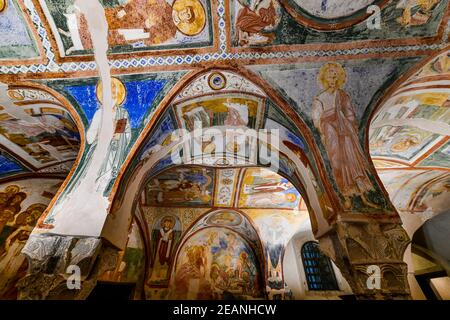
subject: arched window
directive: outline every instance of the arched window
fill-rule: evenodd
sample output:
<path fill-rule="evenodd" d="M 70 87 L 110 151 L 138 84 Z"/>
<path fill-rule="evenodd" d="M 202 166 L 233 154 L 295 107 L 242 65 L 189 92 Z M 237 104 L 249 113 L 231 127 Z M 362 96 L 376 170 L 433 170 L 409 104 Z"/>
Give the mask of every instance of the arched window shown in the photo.
<path fill-rule="evenodd" d="M 334 272 L 330 259 L 321 252 L 317 242 L 310 241 L 304 244 L 301 250 L 301 254 L 309 290 L 339 290 L 339 289 Z"/>

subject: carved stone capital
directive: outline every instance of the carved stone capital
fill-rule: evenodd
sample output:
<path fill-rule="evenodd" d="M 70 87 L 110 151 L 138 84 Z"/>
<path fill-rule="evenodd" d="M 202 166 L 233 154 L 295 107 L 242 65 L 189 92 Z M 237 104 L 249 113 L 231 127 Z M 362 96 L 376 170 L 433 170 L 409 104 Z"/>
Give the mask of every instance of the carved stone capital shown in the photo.
<path fill-rule="evenodd" d="M 337 265 L 348 282 L 356 296 L 361 299 L 410 299 L 410 293 L 407 278 L 407 266 L 402 259 L 410 240 L 405 230 L 399 224 L 381 223 L 371 220 L 363 222 L 337 222 L 334 231 L 320 239 L 321 250 L 328 255 Z"/>
<path fill-rule="evenodd" d="M 33 235 L 32 234 L 21 252 L 27 257 L 29 265 L 28 273 L 25 277 L 21 279 L 17 285 L 19 289 L 19 299 L 31 300 L 38 299 L 83 299 L 87 297 L 95 285 L 98 277 L 104 272 L 114 267 L 117 262 L 117 250 L 109 247 L 103 246 L 101 239 L 89 237 L 83 238 L 67 236 L 49 235 Z M 79 274 L 80 288 L 70 289 L 66 281 L 74 274 L 68 271 L 68 266 L 78 266 Z"/>

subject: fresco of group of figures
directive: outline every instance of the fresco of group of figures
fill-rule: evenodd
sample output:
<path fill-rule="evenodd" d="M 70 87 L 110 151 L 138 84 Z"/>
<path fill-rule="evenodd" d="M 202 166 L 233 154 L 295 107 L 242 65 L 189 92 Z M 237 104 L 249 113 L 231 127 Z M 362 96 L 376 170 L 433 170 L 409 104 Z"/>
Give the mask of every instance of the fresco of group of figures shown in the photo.
<path fill-rule="evenodd" d="M 0 185 L 0 297 L 13 299 L 17 296 L 16 282 L 26 274 L 27 268 L 26 260 L 25 256 L 21 254 L 21 251 L 38 220 L 61 184 L 62 181 L 53 179 L 29 179 Z"/>
<path fill-rule="evenodd" d="M 258 242 L 256 232 L 241 215 L 232 211 L 224 210 L 205 215 L 196 222 L 195 216 L 201 215 L 201 211 L 192 212 L 187 208 L 173 209 L 160 214 L 161 209 L 151 211 L 153 216 L 146 215 L 151 244 L 151 262 L 145 283 L 146 299 L 220 299 L 239 298 L 246 299 L 260 296 L 263 289 L 261 285 L 262 275 L 260 269 L 261 254 L 257 257 L 253 246 L 247 241 Z"/>
<path fill-rule="evenodd" d="M 200 209 L 180 208 L 163 208 L 155 207 L 145 215 L 147 224 L 150 244 L 150 263 L 145 282 L 145 292 L 147 299 L 247 299 L 262 298 L 266 292 L 278 294 L 284 290 L 283 256 L 286 245 L 307 219 L 308 215 L 296 213 L 292 210 L 282 212 L 272 209 L 244 209 L 249 218 L 231 209 L 223 209 L 204 215 Z M 138 237 L 130 232 L 128 246 L 122 259 L 113 271 L 101 278 L 106 281 L 134 281 L 142 275 L 143 270 L 138 270 L 138 266 L 143 268 L 140 254 L 131 255 L 126 253 L 134 246 L 130 243 L 141 243 L 130 239 Z M 141 252 L 142 246 L 135 245 L 137 252 Z M 261 269 L 263 265 L 267 266 L 265 270 Z M 261 242 L 262 248 L 257 244 Z"/>
<path fill-rule="evenodd" d="M 413 38 L 417 36 L 426 34 L 430 36 L 436 34 L 448 4 L 448 0 L 416 0 L 380 1 L 360 0 L 343 3 L 338 0 L 233 0 L 231 3 L 234 46 L 256 46 L 290 44 L 321 43 L 332 43 L 359 40 L 374 39 L 384 39 Z M 373 9 L 367 9 L 374 4 L 379 5 L 381 12 L 381 28 L 368 28 L 367 18 L 373 13 Z M 346 29 L 344 32 L 338 29 Z"/>
<path fill-rule="evenodd" d="M 169 296 L 174 299 L 208 300 L 213 299 L 239 299 L 262 298 L 263 287 L 261 281 L 261 271 L 253 251 L 246 240 L 233 231 L 222 228 L 208 228 L 200 231 L 186 241 L 180 249 L 172 280 L 173 285 Z"/>
<path fill-rule="evenodd" d="M 207 0 L 157 0 L 153 1 L 133 0 L 103 0 L 99 2 L 104 6 L 106 20 L 108 25 L 108 43 L 112 53 L 125 53 L 135 51 L 145 51 L 159 49 L 185 48 L 212 45 L 211 1 Z M 93 44 L 89 31 L 86 18 L 74 4 L 74 0 L 40 0 L 40 4 L 45 8 L 47 13 L 46 17 L 54 26 L 52 32 L 60 41 L 59 49 L 63 56 L 77 56 L 93 53 Z"/>

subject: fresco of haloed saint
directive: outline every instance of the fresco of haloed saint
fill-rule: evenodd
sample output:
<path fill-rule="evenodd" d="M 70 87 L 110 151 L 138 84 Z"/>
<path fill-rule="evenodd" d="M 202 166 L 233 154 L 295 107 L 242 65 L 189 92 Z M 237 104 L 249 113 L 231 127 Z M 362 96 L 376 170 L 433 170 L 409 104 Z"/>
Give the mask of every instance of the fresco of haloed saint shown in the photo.
<path fill-rule="evenodd" d="M 172 168 L 151 179 L 146 188 L 146 204 L 152 206 L 164 205 L 169 206 L 181 206 L 198 205 L 211 206 L 213 198 L 212 192 L 214 184 L 213 177 L 213 170 L 205 168 L 191 168 L 187 169 L 179 168 Z"/>
<path fill-rule="evenodd" d="M 178 254 L 176 266 L 171 281 L 170 299 L 241 299 L 262 298 L 262 290 L 261 275 L 258 262 L 249 244 L 238 234 L 228 229 L 211 227 L 201 230 L 184 243 Z"/>
<path fill-rule="evenodd" d="M 359 141 L 358 134 L 358 124 L 355 112 L 350 97 L 343 89 L 346 79 L 346 73 L 343 67 L 337 63 L 327 63 L 321 68 L 318 79 L 324 90 L 314 98 L 312 109 L 312 117 L 314 124 L 321 134 L 321 139 L 323 143 L 329 159 L 334 177 L 339 190 L 345 198 L 344 204 L 347 210 L 352 207 L 352 198 L 356 196 L 361 198 L 364 204 L 370 207 L 377 207 L 377 205 L 372 203 L 367 197 L 368 193 L 374 190 L 367 169 L 369 166 Z"/>
<path fill-rule="evenodd" d="M 174 48 L 178 46 L 187 47 L 200 44 L 207 44 L 211 43 L 210 20 L 210 3 L 205 0 L 102 0 L 102 4 L 105 9 L 105 14 L 108 25 L 108 41 L 113 52 L 129 52 L 135 50 Z M 64 48 L 65 55 L 73 55 L 82 54 L 93 49 L 86 19 L 74 4 L 74 0 L 44 0 L 49 12 L 48 18 L 54 22 Z"/>
<path fill-rule="evenodd" d="M 262 45 L 271 43 L 274 36 L 274 32 L 278 26 L 281 20 L 281 8 L 279 2 L 276 0 L 238 0 L 239 5 L 239 9 L 236 20 L 236 27 L 238 30 L 238 39 L 240 45 Z"/>
<path fill-rule="evenodd" d="M 273 208 L 287 208 L 294 209 L 299 207 L 300 195 L 293 185 L 286 179 L 267 169 L 259 168 L 252 168 L 246 170 L 239 202 L 240 207 Z"/>
<path fill-rule="evenodd" d="M 157 219 L 151 231 L 152 251 L 152 262 L 151 269 L 147 283 L 149 285 L 167 285 L 173 260 L 173 256 L 181 236 L 181 224 L 178 218 L 174 216 L 165 215 Z"/>
<path fill-rule="evenodd" d="M 20 187 L 16 185 L 10 185 L 0 192 L 0 297 L 15 297 L 16 292 L 15 285 L 16 281 L 24 275 L 21 271 L 26 272 L 23 267 L 25 267 L 25 256 L 21 255 L 21 251 L 27 240 L 37 221 L 47 206 L 39 203 L 29 205 L 25 209 L 22 204 L 27 197 L 26 193 L 22 191 Z"/>
<path fill-rule="evenodd" d="M 111 83 L 112 97 L 114 102 L 113 111 L 114 134 L 112 139 L 108 148 L 107 154 L 97 177 L 98 190 L 104 190 L 110 181 L 117 177 L 121 166 L 127 154 L 126 152 L 132 136 L 130 121 L 128 111 L 122 106 L 126 98 L 126 89 L 124 84 L 117 78 L 111 78 Z M 87 136 L 88 143 L 92 143 L 94 147 L 97 143 L 96 138 L 100 129 L 102 110 L 100 107 L 96 112 L 88 131 Z M 102 103 L 103 99 L 103 87 L 102 82 L 98 82 L 96 90 L 98 102 Z M 94 150 L 93 146 L 90 150 Z M 94 141 L 88 141 L 92 139 Z"/>

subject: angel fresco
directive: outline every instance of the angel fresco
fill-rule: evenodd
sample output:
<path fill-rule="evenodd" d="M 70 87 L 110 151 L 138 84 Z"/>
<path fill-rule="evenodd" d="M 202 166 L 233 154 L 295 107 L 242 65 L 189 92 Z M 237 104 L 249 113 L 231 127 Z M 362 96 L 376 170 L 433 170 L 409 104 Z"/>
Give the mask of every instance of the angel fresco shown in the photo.
<path fill-rule="evenodd" d="M 173 1 L 163 0 L 126 0 L 114 4 L 104 1 L 106 19 L 108 24 L 108 42 L 111 47 L 124 46 L 130 45 L 134 47 L 147 47 L 169 43 L 180 33 L 183 37 L 192 37 L 201 33 L 206 26 L 206 12 L 200 0 L 177 0 Z M 86 20 L 76 6 L 68 6 L 65 15 L 68 30 L 58 29 L 60 34 L 71 40 L 73 46 L 65 50 L 67 55 L 75 51 L 93 49 Z"/>
<path fill-rule="evenodd" d="M 239 2 L 242 6 L 238 13 L 236 21 L 236 26 L 239 31 L 238 38 L 240 45 L 259 45 L 271 43 L 274 37 L 274 32 L 281 20 L 280 6 L 277 0 L 239 0 Z"/>
<path fill-rule="evenodd" d="M 352 197 L 361 197 L 363 203 L 370 207 L 377 208 L 377 205 L 372 203 L 365 195 L 374 189 L 367 171 L 368 163 L 358 139 L 358 125 L 355 112 L 350 98 L 343 88 L 346 81 L 346 73 L 343 67 L 337 63 L 327 63 L 321 68 L 318 79 L 324 90 L 314 98 L 312 109 L 312 116 L 314 124 L 320 132 L 331 166 L 336 183 L 340 191 L 345 198 L 344 205 L 346 209 L 352 208 Z"/>

